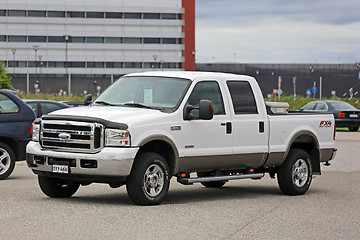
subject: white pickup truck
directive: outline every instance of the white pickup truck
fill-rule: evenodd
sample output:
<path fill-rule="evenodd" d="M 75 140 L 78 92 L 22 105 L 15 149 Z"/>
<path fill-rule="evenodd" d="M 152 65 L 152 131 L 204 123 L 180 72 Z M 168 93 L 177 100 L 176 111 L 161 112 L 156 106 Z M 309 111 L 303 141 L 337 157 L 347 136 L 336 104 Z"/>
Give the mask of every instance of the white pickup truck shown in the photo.
<path fill-rule="evenodd" d="M 154 71 L 126 75 L 115 82 L 95 100 L 91 102 L 91 95 L 85 98 L 85 106 L 60 110 L 45 116 L 34 122 L 32 129 L 32 140 L 27 146 L 27 164 L 38 177 L 40 187 L 46 195 L 55 198 L 71 197 L 81 185 L 87 185 L 93 183 L 106 183 L 115 188 L 125 184 L 130 198 L 135 204 L 146 205 L 161 204 L 168 191 L 171 177 L 175 176 L 180 184 L 191 184 L 199 182 L 205 186 L 217 188 L 221 187 L 229 180 L 246 178 L 255 179 L 262 178 L 266 172 L 273 178 L 277 175 L 278 184 L 284 194 L 293 195 L 304 194 L 310 186 L 313 174 L 320 174 L 320 162 L 328 163 L 335 155 L 336 150 L 334 145 L 335 131 L 333 114 L 314 114 L 298 112 L 273 113 L 265 103 L 260 89 L 255 79 L 248 76 L 219 73 L 195 72 L 166 72 Z"/>

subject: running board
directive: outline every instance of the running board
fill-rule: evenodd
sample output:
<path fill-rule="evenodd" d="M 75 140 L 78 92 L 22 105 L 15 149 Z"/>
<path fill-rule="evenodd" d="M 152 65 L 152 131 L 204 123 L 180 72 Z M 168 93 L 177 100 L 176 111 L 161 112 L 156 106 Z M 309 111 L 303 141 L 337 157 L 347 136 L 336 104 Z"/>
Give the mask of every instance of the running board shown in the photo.
<path fill-rule="evenodd" d="M 194 183 L 204 182 L 221 181 L 225 181 L 239 179 L 259 179 L 263 177 L 264 177 L 265 174 L 263 173 L 256 173 L 252 174 L 240 174 L 224 176 L 213 176 L 207 177 L 193 178 L 189 178 L 178 176 L 177 181 L 182 184 L 186 185 L 190 185 Z"/>

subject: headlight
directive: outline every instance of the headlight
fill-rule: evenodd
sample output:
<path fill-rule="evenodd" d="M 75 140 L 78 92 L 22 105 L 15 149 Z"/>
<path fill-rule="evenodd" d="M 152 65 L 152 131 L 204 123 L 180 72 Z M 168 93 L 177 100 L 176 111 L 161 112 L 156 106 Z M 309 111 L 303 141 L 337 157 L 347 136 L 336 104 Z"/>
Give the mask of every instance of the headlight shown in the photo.
<path fill-rule="evenodd" d="M 40 124 L 36 123 L 33 123 L 31 127 L 31 130 L 30 131 L 32 135 L 32 140 L 38 142 L 40 137 Z"/>
<path fill-rule="evenodd" d="M 108 146 L 130 146 L 130 136 L 129 132 L 125 130 L 111 129 L 105 129 L 105 145 Z"/>

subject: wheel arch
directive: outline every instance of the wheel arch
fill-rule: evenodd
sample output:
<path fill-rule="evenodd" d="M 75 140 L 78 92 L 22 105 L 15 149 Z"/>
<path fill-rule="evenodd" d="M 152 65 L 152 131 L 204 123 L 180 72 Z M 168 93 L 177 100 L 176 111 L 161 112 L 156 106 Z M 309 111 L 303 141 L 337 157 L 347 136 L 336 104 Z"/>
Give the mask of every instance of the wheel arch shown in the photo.
<path fill-rule="evenodd" d="M 13 151 L 15 155 L 15 159 L 18 159 L 20 156 L 20 151 L 19 146 L 17 142 L 17 141 L 10 137 L 6 137 L 2 136 L 1 138 L 0 136 L 0 142 L 1 142 L 9 146 Z"/>
<path fill-rule="evenodd" d="M 301 131 L 294 134 L 294 135 L 291 139 L 286 150 L 282 164 L 285 160 L 286 160 L 288 156 L 291 149 L 301 149 L 305 151 L 309 154 L 312 167 L 312 170 L 313 174 L 321 174 L 320 163 L 320 151 L 319 142 L 315 134 L 309 131 Z"/>
<path fill-rule="evenodd" d="M 137 151 L 137 155 L 144 152 L 152 152 L 157 153 L 164 157 L 169 166 L 171 171 L 171 175 L 172 175 L 177 172 L 178 166 L 179 153 L 178 152 L 175 144 L 169 137 L 162 135 L 156 135 L 145 138 L 139 144 L 140 147 L 138 153 Z"/>

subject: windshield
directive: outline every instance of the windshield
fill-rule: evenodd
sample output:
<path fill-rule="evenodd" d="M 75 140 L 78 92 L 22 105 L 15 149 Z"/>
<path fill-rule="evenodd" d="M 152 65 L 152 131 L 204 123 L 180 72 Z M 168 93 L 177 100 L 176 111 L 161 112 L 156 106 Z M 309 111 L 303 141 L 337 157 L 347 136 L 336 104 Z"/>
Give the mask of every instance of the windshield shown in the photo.
<path fill-rule="evenodd" d="M 346 102 L 342 102 L 340 101 L 338 102 L 328 102 L 329 107 L 330 109 L 339 110 L 343 110 L 341 111 L 348 110 L 352 111 L 354 110 L 358 110 L 355 107 L 350 104 Z"/>
<path fill-rule="evenodd" d="M 184 79 L 161 77 L 123 77 L 118 80 L 99 96 L 95 101 L 97 104 L 121 106 L 141 107 L 145 108 L 164 109 L 170 109 L 176 107 L 181 99 L 190 82 L 189 80 Z"/>

